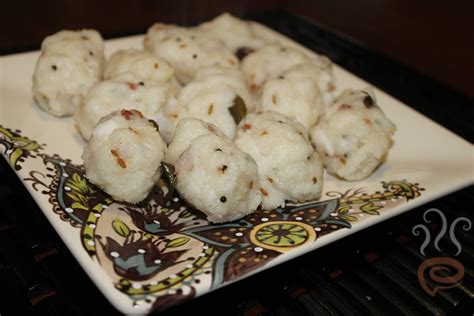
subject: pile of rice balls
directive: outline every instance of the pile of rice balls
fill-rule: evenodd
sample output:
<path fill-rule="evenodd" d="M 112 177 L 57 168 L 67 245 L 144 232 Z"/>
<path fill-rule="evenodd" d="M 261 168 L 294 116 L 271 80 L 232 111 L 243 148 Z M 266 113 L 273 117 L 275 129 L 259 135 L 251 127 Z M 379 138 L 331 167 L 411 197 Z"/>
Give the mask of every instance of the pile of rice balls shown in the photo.
<path fill-rule="evenodd" d="M 78 131 L 87 143 L 82 156 L 87 178 L 118 201 L 137 203 L 144 200 L 163 175 L 185 201 L 205 214 L 209 221 L 217 223 L 235 220 L 259 209 L 269 210 L 284 206 L 289 201 L 296 203 L 315 200 L 321 196 L 324 170 L 342 180 L 359 180 L 368 176 L 384 161 L 391 146 L 395 126 L 380 109 L 371 90 L 346 90 L 336 96 L 331 62 L 324 56 L 306 54 L 297 49 L 258 35 L 255 24 L 238 19 L 228 14 L 223 14 L 208 22 L 189 28 L 158 23 L 150 27 L 145 37 L 143 50 L 131 49 L 117 51 L 106 61 L 102 36 L 94 30 L 62 31 L 48 37 L 43 41 L 33 78 L 33 95 L 39 107 L 50 114 L 61 117 L 74 115 Z"/>

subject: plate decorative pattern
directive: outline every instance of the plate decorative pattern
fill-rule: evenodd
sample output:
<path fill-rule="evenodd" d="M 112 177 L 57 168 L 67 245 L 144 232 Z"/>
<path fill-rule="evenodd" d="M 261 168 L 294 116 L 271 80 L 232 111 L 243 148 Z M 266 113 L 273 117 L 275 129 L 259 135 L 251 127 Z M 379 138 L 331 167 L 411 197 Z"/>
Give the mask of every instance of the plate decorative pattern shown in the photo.
<path fill-rule="evenodd" d="M 165 182 L 160 183 L 145 202 L 136 205 L 115 201 L 86 180 L 83 167 L 55 154 L 51 155 L 44 151 L 46 145 L 38 143 L 22 135 L 20 131 L 0 126 L 0 144 L 4 147 L 3 155 L 17 172 L 25 166 L 24 171 L 19 173 L 25 183 L 29 183 L 32 189 L 46 196 L 53 212 L 74 229 L 75 234 L 79 235 L 84 251 L 92 261 L 96 261 L 109 277 L 115 288 L 130 298 L 130 305 L 142 307 L 147 304 L 147 309 L 160 310 L 200 295 L 243 277 L 281 256 L 294 257 L 289 253 L 294 249 L 315 243 L 323 236 L 341 229 L 350 229 L 353 223 L 389 211 L 398 205 L 419 197 L 424 189 L 417 183 L 397 179 L 381 182 L 378 187 L 349 189 L 344 192 L 328 192 L 321 201 L 298 205 L 290 205 L 270 211 L 258 211 L 240 220 L 218 225 L 207 222 L 203 214 L 189 206 L 176 195 L 167 198 L 168 189 Z"/>

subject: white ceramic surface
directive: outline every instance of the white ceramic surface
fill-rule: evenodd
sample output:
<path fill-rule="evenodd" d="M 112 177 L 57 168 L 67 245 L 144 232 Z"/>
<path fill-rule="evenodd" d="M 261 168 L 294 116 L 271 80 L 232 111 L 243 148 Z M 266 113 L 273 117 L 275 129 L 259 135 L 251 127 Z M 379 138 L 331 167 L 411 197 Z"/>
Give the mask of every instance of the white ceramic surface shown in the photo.
<path fill-rule="evenodd" d="M 344 182 L 325 174 L 324 194 L 320 202 L 306 204 L 301 211 L 295 206 L 251 216 L 235 223 L 211 226 L 203 219 L 178 202 L 160 206 L 155 203 L 149 207 L 132 207 L 113 201 L 87 184 L 82 176 L 81 155 L 84 143 L 75 128 L 72 118 L 55 118 L 42 111 L 34 104 L 31 91 L 31 78 L 39 52 L 32 52 L 0 57 L 0 149 L 53 226 L 90 277 L 116 308 L 125 313 L 147 312 L 152 308 L 163 308 L 203 294 L 322 246 L 473 183 L 474 175 L 474 153 L 472 145 L 383 92 L 375 88 L 378 104 L 398 128 L 394 138 L 395 142 L 386 162 L 370 177 L 360 182 Z M 364 88 L 371 85 L 335 65 L 335 74 L 339 91 L 345 88 Z M 141 47 L 142 36 L 135 36 L 106 42 L 107 55 L 120 48 Z M 260 237 L 271 234 L 279 225 L 287 225 L 289 243 L 277 240 L 269 242 Z M 264 35 L 313 53 L 263 26 L 257 26 L 258 31 Z M 238 244 L 237 250 L 229 247 L 233 244 Z"/>

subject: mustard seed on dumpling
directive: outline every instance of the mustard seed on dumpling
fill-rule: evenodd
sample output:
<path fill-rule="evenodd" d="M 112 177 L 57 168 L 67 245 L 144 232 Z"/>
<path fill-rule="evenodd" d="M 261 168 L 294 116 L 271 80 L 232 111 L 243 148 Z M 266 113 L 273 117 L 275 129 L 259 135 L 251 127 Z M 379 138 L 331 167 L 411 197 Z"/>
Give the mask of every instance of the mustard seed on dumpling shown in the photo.
<path fill-rule="evenodd" d="M 163 104 L 158 112 L 144 111 L 147 116 L 155 120 L 160 125 L 160 132 L 165 142 L 169 143 L 171 139 L 175 127 L 179 119 L 177 115 L 178 113 L 178 107 L 177 102 L 174 97 L 181 87 L 174 77 L 175 71 L 167 62 L 157 57 L 148 51 L 143 51 L 135 49 L 120 50 L 114 53 L 105 64 L 104 75 L 104 80 L 125 77 L 131 74 L 136 78 L 133 80 L 143 86 L 156 87 L 163 83 L 163 87 L 169 90 L 173 96 L 169 97 L 168 101 Z"/>
<path fill-rule="evenodd" d="M 259 187 L 263 196 L 262 209 L 269 210 L 285 205 L 286 201 L 301 202 L 318 199 L 322 191 L 323 175 L 323 167 L 319 156 L 313 148 L 309 140 L 307 132 L 303 125 L 294 119 L 275 112 L 262 112 L 248 115 L 239 125 L 238 134 L 235 142 L 238 147 L 252 156 L 258 165 L 258 171 L 260 180 Z"/>
<path fill-rule="evenodd" d="M 75 116 L 77 126 L 85 140 L 89 140 L 93 128 L 102 117 L 114 111 L 124 108 L 133 108 L 139 110 L 147 117 L 156 120 L 155 116 L 160 116 L 167 103 L 172 102 L 178 88 L 175 83 L 171 81 L 164 83 L 145 80 L 131 73 L 125 73 L 111 79 L 107 80 L 98 83 L 91 88 L 84 102 L 78 110 Z"/>
<path fill-rule="evenodd" d="M 370 175 L 385 159 L 392 144 L 392 136 L 396 129 L 395 125 L 389 120 L 377 105 L 375 97 L 371 91 L 365 91 L 348 89 L 335 99 L 333 104 L 329 107 L 325 116 L 317 126 L 311 130 L 311 139 L 321 157 L 328 172 L 340 178 L 347 180 L 360 180 Z"/>
<path fill-rule="evenodd" d="M 173 164 L 175 164 L 180 155 L 187 149 L 193 140 L 199 136 L 203 135 L 212 134 L 216 135 L 220 137 L 225 137 L 224 133 L 221 131 L 214 125 L 210 123 L 206 123 L 200 119 L 192 118 L 184 118 L 178 122 L 172 140 L 169 145 L 167 153 L 163 161 Z"/>
<path fill-rule="evenodd" d="M 255 50 L 265 45 L 266 41 L 258 37 L 253 31 L 250 25 L 250 22 L 241 20 L 233 16 L 228 13 L 224 13 L 216 17 L 211 21 L 200 24 L 197 28 L 199 31 L 209 36 L 217 39 L 225 43 L 225 44 L 233 53 L 237 55 L 239 49 Z"/>
<path fill-rule="evenodd" d="M 194 76 L 198 70 L 204 67 L 215 66 L 220 66 L 230 68 L 238 68 L 239 62 L 229 49 L 220 40 L 212 38 L 205 34 L 194 29 L 162 24 L 157 23 L 150 27 L 144 39 L 144 47 L 155 55 L 166 61 L 175 69 L 177 79 L 184 84 L 188 83 Z"/>
<path fill-rule="evenodd" d="M 132 73 L 141 78 L 157 82 L 166 82 L 173 80 L 174 70 L 167 62 L 157 57 L 148 51 L 142 51 L 135 49 L 126 49 L 124 50 L 120 50 L 114 53 L 106 62 L 104 70 L 104 79 L 110 79 L 125 73 Z"/>
<path fill-rule="evenodd" d="M 175 165 L 176 177 L 176 187 L 181 196 L 189 203 L 206 214 L 209 221 L 217 223 L 236 220 L 256 210 L 262 200 L 258 185 L 259 181 L 257 167 L 255 162 L 250 155 L 242 151 L 232 142 L 227 138 L 210 133 L 199 136 L 192 141 L 190 145 L 180 156 Z"/>
<path fill-rule="evenodd" d="M 249 88 L 253 92 L 259 92 L 265 82 L 278 76 L 293 66 L 308 61 L 309 57 L 298 50 L 280 45 L 281 44 L 269 44 L 257 50 L 248 56 L 242 61 L 241 68 Z"/>
<path fill-rule="evenodd" d="M 310 89 L 314 86 L 316 90 L 318 90 L 323 102 L 324 108 L 330 105 L 334 97 L 334 92 L 336 85 L 332 67 L 332 63 L 326 56 L 319 56 L 316 58 L 311 58 L 308 62 L 296 65 L 290 68 L 284 73 L 279 76 L 292 81 L 293 82 L 304 82 L 308 80 L 312 82 L 305 85 L 302 83 L 300 88 L 306 95 L 310 95 Z M 319 112 L 323 112 L 321 108 Z"/>
<path fill-rule="evenodd" d="M 179 114 L 180 109 L 176 98 L 173 96 L 167 101 L 159 111 L 158 114 L 151 114 L 148 116 L 158 123 L 160 131 L 160 133 L 167 144 L 170 143 L 175 130 L 176 126 L 180 119 Z"/>
<path fill-rule="evenodd" d="M 314 126 L 325 109 L 325 105 L 320 92 L 319 81 L 322 74 L 321 68 L 311 62 L 294 66 L 285 72 L 278 78 L 270 80 L 264 84 L 261 94 L 261 100 L 259 108 L 260 111 L 274 111 L 294 118 L 301 123 L 308 129 Z"/>
<path fill-rule="evenodd" d="M 332 62 L 326 57 L 321 55 L 309 56 L 297 49 L 283 46 L 279 44 L 269 44 L 257 50 L 242 61 L 241 68 L 246 80 L 247 84 L 252 92 L 260 92 L 265 83 L 270 80 L 285 77 L 285 72 L 289 71 L 295 72 L 299 69 L 304 71 L 306 77 L 310 71 L 314 73 L 310 76 L 316 80 L 324 102 L 329 103 L 332 99 L 332 92 L 335 88 L 334 77 L 332 71 Z"/>
<path fill-rule="evenodd" d="M 76 58 L 83 57 L 81 50 L 85 48 L 90 49 L 94 53 L 100 53 L 103 49 L 103 39 L 98 31 L 91 29 L 76 30 L 78 31 L 64 30 L 60 31 L 52 35 L 46 37 L 41 44 L 42 51 L 52 51 L 68 53 L 72 53 Z M 71 46 L 75 46 L 76 50 L 71 50 Z"/>
<path fill-rule="evenodd" d="M 41 53 L 36 65 L 33 76 L 33 85 L 32 89 L 34 98 L 39 106 L 45 111 L 51 114 L 59 117 L 72 115 L 83 101 L 91 86 L 101 79 L 104 61 L 103 44 L 103 40 L 99 33 L 94 30 L 82 30 L 80 31 L 61 31 L 45 38 L 42 44 Z"/>
<path fill-rule="evenodd" d="M 181 90 L 178 97 L 178 102 L 180 109 L 179 118 L 189 117 L 198 118 L 206 122 L 212 123 L 221 129 L 229 138 L 234 138 L 236 131 L 236 120 L 229 109 L 237 103 L 241 106 L 245 106 L 246 111 L 254 111 L 253 99 L 247 89 L 242 75 L 238 70 L 219 67 L 210 67 L 199 70 L 194 79 Z"/>
<path fill-rule="evenodd" d="M 87 179 L 112 196 L 115 200 L 136 203 L 144 199 L 149 193 L 161 176 L 161 163 L 166 151 L 166 146 L 154 124 L 148 121 L 138 110 L 121 110 L 110 114 L 100 120 L 93 132 L 90 142 L 86 145 L 82 156 Z"/>

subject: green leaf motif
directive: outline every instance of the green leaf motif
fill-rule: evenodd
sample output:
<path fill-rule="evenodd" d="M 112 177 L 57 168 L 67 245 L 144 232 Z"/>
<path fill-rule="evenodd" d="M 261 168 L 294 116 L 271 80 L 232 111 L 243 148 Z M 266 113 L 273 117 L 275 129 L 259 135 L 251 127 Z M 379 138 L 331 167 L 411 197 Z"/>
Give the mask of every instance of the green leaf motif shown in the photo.
<path fill-rule="evenodd" d="M 339 212 L 337 213 L 342 215 L 343 214 L 349 213 L 348 212 L 350 208 L 349 206 L 345 205 L 344 205 L 340 207 L 337 212 Z"/>
<path fill-rule="evenodd" d="M 365 213 L 371 215 L 380 215 L 380 213 L 376 210 L 378 210 L 384 207 L 382 206 L 374 205 L 371 201 L 371 203 L 364 204 L 364 205 L 360 207 L 360 210 Z"/>
<path fill-rule="evenodd" d="M 66 184 L 72 191 L 65 194 L 74 201 L 75 201 L 72 206 L 74 208 L 89 209 L 89 200 L 91 200 L 95 191 L 88 184 L 86 180 L 77 173 L 75 173 L 67 180 Z"/>
<path fill-rule="evenodd" d="M 16 148 L 12 153 L 9 158 L 12 166 L 15 167 L 18 159 L 23 155 L 23 150 L 18 148 Z"/>
<path fill-rule="evenodd" d="M 180 218 L 187 218 L 193 216 L 193 213 L 188 209 L 187 209 L 183 211 L 177 216 Z"/>
<path fill-rule="evenodd" d="M 71 204 L 71 207 L 74 209 L 80 209 L 89 210 L 89 208 L 78 202 L 75 202 Z"/>
<path fill-rule="evenodd" d="M 167 248 L 175 248 L 180 247 L 186 244 L 190 239 L 189 237 L 186 237 L 182 236 L 184 237 L 179 237 L 171 240 L 167 242 L 166 247 Z"/>
<path fill-rule="evenodd" d="M 339 217 L 342 219 L 348 221 L 353 221 L 353 222 L 358 220 L 359 219 L 355 216 L 351 215 L 344 215 Z"/>
<path fill-rule="evenodd" d="M 34 141 L 30 140 L 29 139 L 7 129 L 7 128 L 0 126 L 0 136 L 4 135 L 0 139 L 0 144 L 3 144 L 7 149 L 11 149 L 8 159 L 11 166 L 17 170 L 21 167 L 18 164 L 21 158 L 27 157 L 31 152 L 36 151 L 40 149 L 40 145 Z"/>
<path fill-rule="evenodd" d="M 125 238 L 129 236 L 130 234 L 130 230 L 129 228 L 124 222 L 117 218 L 117 219 L 114 220 L 112 224 L 114 231 L 121 236 Z"/>
<path fill-rule="evenodd" d="M 76 191 L 77 191 L 85 195 L 91 194 L 95 192 L 88 184 L 86 180 L 77 173 L 72 174 L 72 180 L 68 180 L 68 185 Z"/>
<path fill-rule="evenodd" d="M 66 193 L 67 196 L 73 200 L 80 203 L 81 201 L 80 197 L 74 193 Z"/>

